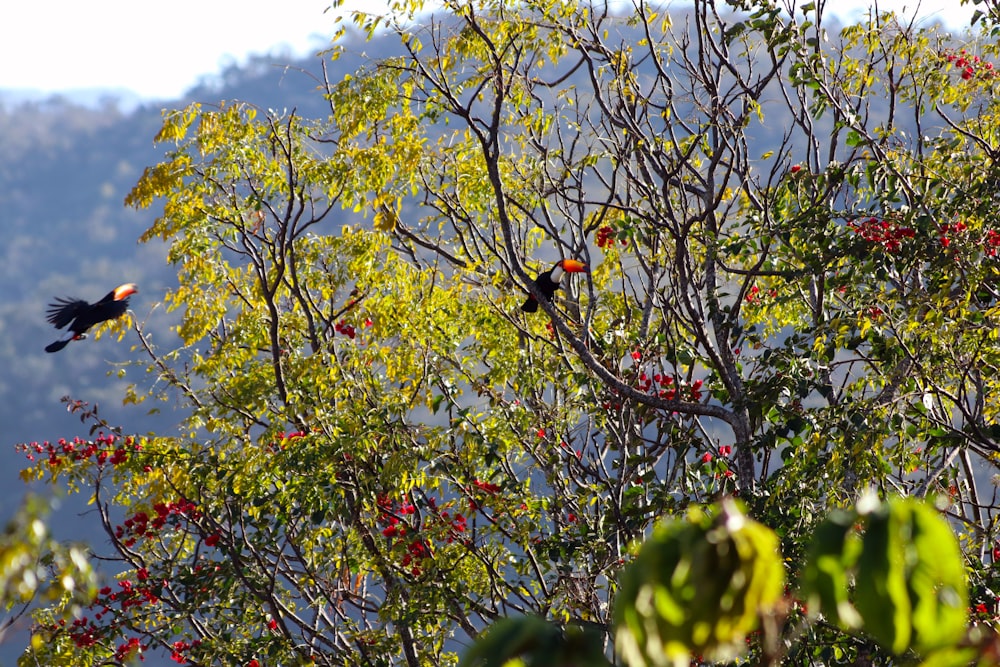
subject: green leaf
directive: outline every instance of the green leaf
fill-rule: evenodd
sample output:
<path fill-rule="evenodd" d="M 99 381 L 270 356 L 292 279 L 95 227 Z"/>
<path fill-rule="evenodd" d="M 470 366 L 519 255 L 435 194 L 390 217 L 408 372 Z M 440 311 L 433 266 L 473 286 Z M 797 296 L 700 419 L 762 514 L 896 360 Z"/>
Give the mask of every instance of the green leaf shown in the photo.
<path fill-rule="evenodd" d="M 964 635 L 968 620 L 968 596 L 966 574 L 962 553 L 951 527 L 943 517 L 931 506 L 910 501 L 904 501 L 912 505 L 908 561 L 911 565 L 908 572 L 910 595 L 914 599 L 913 624 L 916 635 L 915 646 L 918 652 L 955 645 Z"/>
<path fill-rule="evenodd" d="M 801 581 L 802 588 L 810 615 L 815 617 L 821 614 L 832 622 L 845 629 L 852 629 L 861 626 L 861 618 L 849 599 L 851 572 L 857 556 L 857 538 L 853 536 L 852 529 L 857 517 L 855 512 L 835 511 L 817 527 L 810 541 L 806 564 Z"/>
<path fill-rule="evenodd" d="M 536 667 L 568 667 L 575 665 L 582 667 L 610 667 L 602 651 L 602 633 L 571 625 L 564 630 L 555 624 L 533 616 L 500 619 L 477 639 L 460 661 L 459 667 L 502 667 L 517 659 L 523 664 Z"/>
<path fill-rule="evenodd" d="M 954 645 L 964 636 L 967 620 L 968 596 L 964 561 L 957 541 L 951 528 L 932 506 L 910 498 L 894 498 L 867 514 L 861 553 L 857 561 L 856 606 L 864 621 L 864 629 L 885 647 L 899 655 L 910 648 L 926 651 Z"/>
<path fill-rule="evenodd" d="M 745 647 L 745 636 L 756 627 L 759 616 L 770 612 L 783 594 L 784 574 L 777 536 L 768 528 L 747 518 L 736 504 L 730 500 L 706 510 L 692 507 L 687 516 L 660 524 L 643 544 L 635 560 L 623 570 L 614 608 L 616 648 L 625 663 L 637 667 L 645 665 L 686 665 L 695 654 L 711 659 L 732 660 Z"/>
<path fill-rule="evenodd" d="M 889 507 L 881 507 L 867 516 L 856 578 L 856 607 L 864 622 L 865 631 L 894 653 L 899 654 L 909 648 L 913 631 L 911 617 L 912 607 L 907 588 L 903 539 L 900 525 L 907 520 L 908 509 L 892 511 Z"/>

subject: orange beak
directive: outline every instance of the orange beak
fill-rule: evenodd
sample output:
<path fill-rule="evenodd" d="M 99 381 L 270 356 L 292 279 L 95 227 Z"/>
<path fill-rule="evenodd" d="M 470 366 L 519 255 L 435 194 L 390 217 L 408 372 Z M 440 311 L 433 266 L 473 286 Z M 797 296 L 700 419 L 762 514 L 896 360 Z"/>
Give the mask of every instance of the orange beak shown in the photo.
<path fill-rule="evenodd" d="M 568 273 L 573 273 L 586 272 L 588 269 L 587 265 L 579 261 L 571 259 L 564 259 L 560 263 L 564 271 Z"/>
<path fill-rule="evenodd" d="M 114 292 L 114 301 L 120 301 L 128 297 L 133 294 L 137 293 L 137 286 L 131 282 L 117 287 Z"/>

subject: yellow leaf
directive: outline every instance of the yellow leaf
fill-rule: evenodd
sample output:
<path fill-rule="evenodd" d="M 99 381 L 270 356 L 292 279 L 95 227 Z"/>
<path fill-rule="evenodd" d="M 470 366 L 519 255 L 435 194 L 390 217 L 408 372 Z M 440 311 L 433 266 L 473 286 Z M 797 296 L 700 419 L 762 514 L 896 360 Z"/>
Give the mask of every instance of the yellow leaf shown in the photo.
<path fill-rule="evenodd" d="M 375 215 L 373 223 L 376 230 L 384 232 L 391 232 L 400 222 L 397 212 L 384 203 L 379 205 Z"/>

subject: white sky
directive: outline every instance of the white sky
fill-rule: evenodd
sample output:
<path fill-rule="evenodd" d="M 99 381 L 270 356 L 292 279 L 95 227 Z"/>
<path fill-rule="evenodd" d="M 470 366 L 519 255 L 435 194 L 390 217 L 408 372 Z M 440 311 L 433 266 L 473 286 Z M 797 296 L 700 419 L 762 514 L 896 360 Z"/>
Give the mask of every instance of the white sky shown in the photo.
<path fill-rule="evenodd" d="M 47 92 L 64 92 L 87 88 L 128 89 L 144 98 L 175 99 L 202 77 L 217 73 L 227 64 L 244 61 L 248 55 L 286 51 L 300 57 L 325 47 L 334 28 L 333 12 L 324 12 L 332 2 L 325 0 L 0 0 L 0 89 L 32 89 Z M 918 5 L 920 16 L 936 17 L 958 29 L 967 25 L 973 9 L 968 6 L 958 8 L 956 0 L 879 0 L 878 8 L 902 10 L 909 16 Z M 863 0 L 831 0 L 828 6 L 855 7 L 855 19 L 870 3 Z M 377 12 L 386 0 L 347 0 L 351 6 Z"/>

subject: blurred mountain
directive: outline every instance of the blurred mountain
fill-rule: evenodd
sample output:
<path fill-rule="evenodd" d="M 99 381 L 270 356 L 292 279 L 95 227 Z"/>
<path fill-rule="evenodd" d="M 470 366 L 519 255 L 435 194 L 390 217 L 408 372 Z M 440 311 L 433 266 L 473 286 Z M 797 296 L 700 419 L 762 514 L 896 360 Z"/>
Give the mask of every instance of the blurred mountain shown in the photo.
<path fill-rule="evenodd" d="M 57 94 L 35 89 L 0 89 L 0 107 L 9 109 L 32 103 L 44 103 L 56 100 L 62 100 L 71 105 L 97 109 L 114 106 L 129 112 L 142 105 L 144 99 L 126 88 L 107 89 L 97 88 L 95 89 L 77 89 L 61 92 Z"/>

